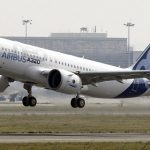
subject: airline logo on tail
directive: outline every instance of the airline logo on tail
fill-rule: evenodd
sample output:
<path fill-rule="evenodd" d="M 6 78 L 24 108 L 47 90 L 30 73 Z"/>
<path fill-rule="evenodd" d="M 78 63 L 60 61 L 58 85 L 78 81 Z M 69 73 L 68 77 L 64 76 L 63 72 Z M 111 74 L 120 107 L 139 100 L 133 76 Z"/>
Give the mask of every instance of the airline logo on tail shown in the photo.
<path fill-rule="evenodd" d="M 148 45 L 148 46 L 141 55 L 134 66 L 133 65 L 133 70 L 150 70 L 150 45 Z"/>

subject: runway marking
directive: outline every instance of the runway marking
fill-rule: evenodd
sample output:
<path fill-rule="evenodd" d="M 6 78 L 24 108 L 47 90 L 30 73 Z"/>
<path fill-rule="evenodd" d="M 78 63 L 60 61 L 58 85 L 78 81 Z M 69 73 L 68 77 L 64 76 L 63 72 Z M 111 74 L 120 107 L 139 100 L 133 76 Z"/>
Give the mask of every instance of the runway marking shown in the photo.
<path fill-rule="evenodd" d="M 50 142 L 149 142 L 150 140 L 150 134 L 138 133 L 82 133 L 65 133 L 41 134 L 37 133 L 39 134 L 0 134 L 0 143 L 34 143 L 39 142 L 43 143 Z"/>

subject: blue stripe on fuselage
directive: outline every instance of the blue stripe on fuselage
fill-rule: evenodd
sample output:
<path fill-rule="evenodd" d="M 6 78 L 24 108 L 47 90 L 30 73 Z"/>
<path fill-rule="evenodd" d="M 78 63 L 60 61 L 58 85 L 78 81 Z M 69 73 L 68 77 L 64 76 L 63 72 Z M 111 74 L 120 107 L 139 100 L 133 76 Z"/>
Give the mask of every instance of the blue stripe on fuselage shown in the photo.
<path fill-rule="evenodd" d="M 140 79 L 142 78 L 138 79 L 135 79 L 131 85 L 122 93 L 118 96 L 115 98 L 125 98 L 136 97 L 141 95 L 147 91 L 148 89 L 148 85 L 144 79 Z"/>

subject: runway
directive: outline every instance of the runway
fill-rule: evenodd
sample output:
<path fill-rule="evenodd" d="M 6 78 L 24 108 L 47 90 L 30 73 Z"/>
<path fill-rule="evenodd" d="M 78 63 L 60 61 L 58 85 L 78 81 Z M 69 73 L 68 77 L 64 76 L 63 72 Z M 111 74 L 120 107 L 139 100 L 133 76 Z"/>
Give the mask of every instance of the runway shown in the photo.
<path fill-rule="evenodd" d="M 147 102 L 146 100 L 143 102 L 142 103 L 139 99 L 138 102 L 134 103 L 127 102 L 123 104 L 117 103 L 86 103 L 86 104 L 85 108 L 81 109 L 74 109 L 71 107 L 69 101 L 68 104 L 59 104 L 53 103 L 41 104 L 37 104 L 37 106 L 33 108 L 31 107 L 23 107 L 21 102 L 15 103 L 7 103 L 1 102 L 0 105 L 0 115 L 13 115 L 17 116 L 24 115 L 62 115 L 81 115 L 85 114 L 92 115 L 108 115 L 123 116 L 127 115 L 144 116 L 142 115 L 149 116 L 150 114 L 150 101 Z"/>
<path fill-rule="evenodd" d="M 55 133 L 51 134 L 1 134 L 0 137 L 0 143 L 34 143 L 41 142 L 39 143 L 56 142 L 149 142 L 150 140 L 150 134 L 132 133 Z"/>

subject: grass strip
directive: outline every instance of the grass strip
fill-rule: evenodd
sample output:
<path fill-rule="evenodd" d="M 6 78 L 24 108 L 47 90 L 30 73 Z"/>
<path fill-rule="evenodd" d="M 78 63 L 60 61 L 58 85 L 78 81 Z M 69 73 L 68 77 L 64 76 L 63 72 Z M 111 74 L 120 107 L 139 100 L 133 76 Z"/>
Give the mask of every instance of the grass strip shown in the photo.
<path fill-rule="evenodd" d="M 91 133 L 95 133 L 108 132 L 112 133 L 116 132 L 129 133 L 131 132 L 144 133 L 150 132 L 150 121 L 149 116 L 106 116 L 99 115 L 101 116 L 95 115 L 74 115 L 70 114 L 72 115 L 53 115 L 55 116 L 49 115 L 22 115 L 18 116 L 14 115 L 0 115 L 0 132 L 3 133 L 37 133 L 35 132 L 44 133 L 53 133 L 58 132 L 63 133 L 61 132 L 68 133 L 73 133 L 77 132 L 86 133 L 86 132 Z"/>
<path fill-rule="evenodd" d="M 8 149 L 15 150 L 42 150 L 40 149 L 45 150 L 79 150 L 149 150 L 150 148 L 150 144 L 149 142 L 145 143 L 140 142 L 134 143 L 118 143 L 120 142 L 114 143 L 115 142 L 110 143 L 106 142 L 101 142 L 103 143 L 31 143 L 27 144 L 23 143 L 14 143 L 8 144 L 1 143 L 0 146 L 0 150 L 10 150 Z"/>

